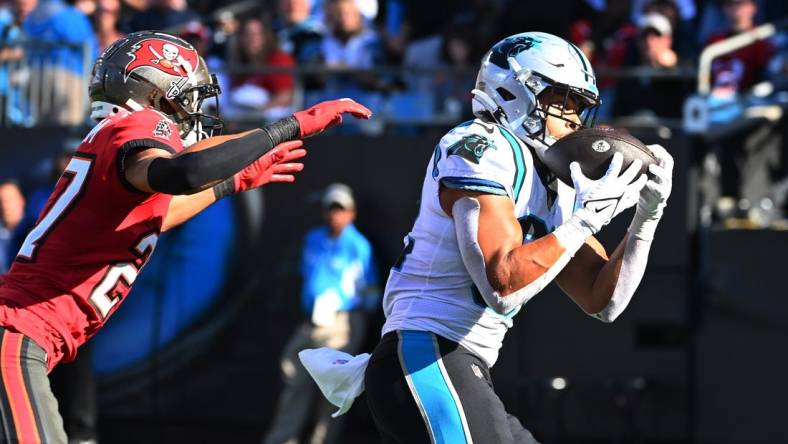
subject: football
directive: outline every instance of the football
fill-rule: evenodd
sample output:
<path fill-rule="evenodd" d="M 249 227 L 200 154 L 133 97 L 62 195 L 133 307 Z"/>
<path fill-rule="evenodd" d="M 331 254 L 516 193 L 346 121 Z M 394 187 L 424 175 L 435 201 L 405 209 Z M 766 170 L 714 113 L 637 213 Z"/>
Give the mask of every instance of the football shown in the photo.
<path fill-rule="evenodd" d="M 624 158 L 622 173 L 636 159 L 640 159 L 643 163 L 640 173 L 647 173 L 649 164 L 657 164 L 658 160 L 642 142 L 627 132 L 607 127 L 598 127 L 579 130 L 556 141 L 544 154 L 542 161 L 561 181 L 573 187 L 569 166 L 571 162 L 576 161 L 580 164 L 582 172 L 589 178 L 595 180 L 601 178 L 606 172 L 614 152 L 620 152 Z"/>

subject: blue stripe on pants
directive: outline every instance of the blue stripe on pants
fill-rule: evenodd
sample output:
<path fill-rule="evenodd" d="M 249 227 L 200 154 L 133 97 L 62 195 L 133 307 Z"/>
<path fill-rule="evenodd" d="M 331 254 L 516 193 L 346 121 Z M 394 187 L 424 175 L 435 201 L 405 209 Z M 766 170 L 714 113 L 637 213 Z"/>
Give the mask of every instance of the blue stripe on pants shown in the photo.
<path fill-rule="evenodd" d="M 439 363 L 440 355 L 434 335 L 428 332 L 416 331 L 400 331 L 400 360 L 411 390 L 418 405 L 426 421 L 431 437 L 436 444 L 445 444 L 467 443 L 465 429 L 460 408 L 455 400 L 452 389 L 446 379 Z"/>

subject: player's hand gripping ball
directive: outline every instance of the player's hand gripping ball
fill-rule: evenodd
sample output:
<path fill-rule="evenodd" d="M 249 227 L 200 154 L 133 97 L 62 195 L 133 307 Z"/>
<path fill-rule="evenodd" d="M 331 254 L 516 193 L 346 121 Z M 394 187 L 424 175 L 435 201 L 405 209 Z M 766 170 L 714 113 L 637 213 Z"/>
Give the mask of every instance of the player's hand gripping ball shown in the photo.
<path fill-rule="evenodd" d="M 588 178 L 594 180 L 601 178 L 607 171 L 614 153 L 621 153 L 623 157 L 622 171 L 626 170 L 635 159 L 639 159 L 643 162 L 640 173 L 645 174 L 649 173 L 649 166 L 659 164 L 659 160 L 654 155 L 641 141 L 626 132 L 604 127 L 582 129 L 558 140 L 546 151 L 542 159 L 545 164 L 560 180 L 569 185 L 573 186 L 569 165 L 573 162 L 578 162 L 584 175 Z M 641 175 L 637 173 L 636 178 Z"/>

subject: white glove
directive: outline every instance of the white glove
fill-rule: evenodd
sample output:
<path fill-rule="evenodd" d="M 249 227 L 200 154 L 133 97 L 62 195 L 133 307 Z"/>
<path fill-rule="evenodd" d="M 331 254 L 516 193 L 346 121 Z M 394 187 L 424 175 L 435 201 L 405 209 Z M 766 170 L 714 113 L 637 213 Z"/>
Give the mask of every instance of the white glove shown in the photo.
<path fill-rule="evenodd" d="M 625 210 L 633 206 L 638 200 L 641 190 L 647 182 L 647 176 L 643 174 L 633 182 L 643 163 L 639 160 L 634 160 L 624 173 L 619 174 L 623 163 L 623 156 L 619 153 L 614 153 L 610 165 L 604 176 L 597 180 L 591 180 L 582 173 L 580 166 L 577 162 L 571 162 L 570 169 L 576 194 L 575 209 L 573 216 L 577 216 L 583 223 L 594 234 L 598 232 L 616 216 Z"/>
<path fill-rule="evenodd" d="M 639 194 L 636 211 L 629 229 L 631 235 L 644 240 L 652 240 L 658 223 L 662 216 L 664 208 L 672 189 L 672 176 L 674 161 L 671 155 L 661 145 L 647 145 L 649 149 L 660 162 L 656 165 L 649 165 L 649 171 L 654 177 L 647 181 Z"/>

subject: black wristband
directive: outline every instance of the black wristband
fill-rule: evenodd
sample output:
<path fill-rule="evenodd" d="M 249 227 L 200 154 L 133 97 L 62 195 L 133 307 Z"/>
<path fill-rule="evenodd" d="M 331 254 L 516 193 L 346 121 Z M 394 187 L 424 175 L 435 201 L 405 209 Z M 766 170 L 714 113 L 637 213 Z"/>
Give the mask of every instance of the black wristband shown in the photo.
<path fill-rule="evenodd" d="M 235 188 L 234 179 L 235 178 L 231 177 L 227 179 L 212 187 L 214 194 L 215 198 L 217 201 L 227 196 L 231 195 L 235 193 Z"/>
<path fill-rule="evenodd" d="M 293 116 L 289 116 L 267 125 L 262 128 L 268 135 L 273 147 L 287 141 L 295 140 L 300 138 L 300 126 L 297 119 Z"/>

